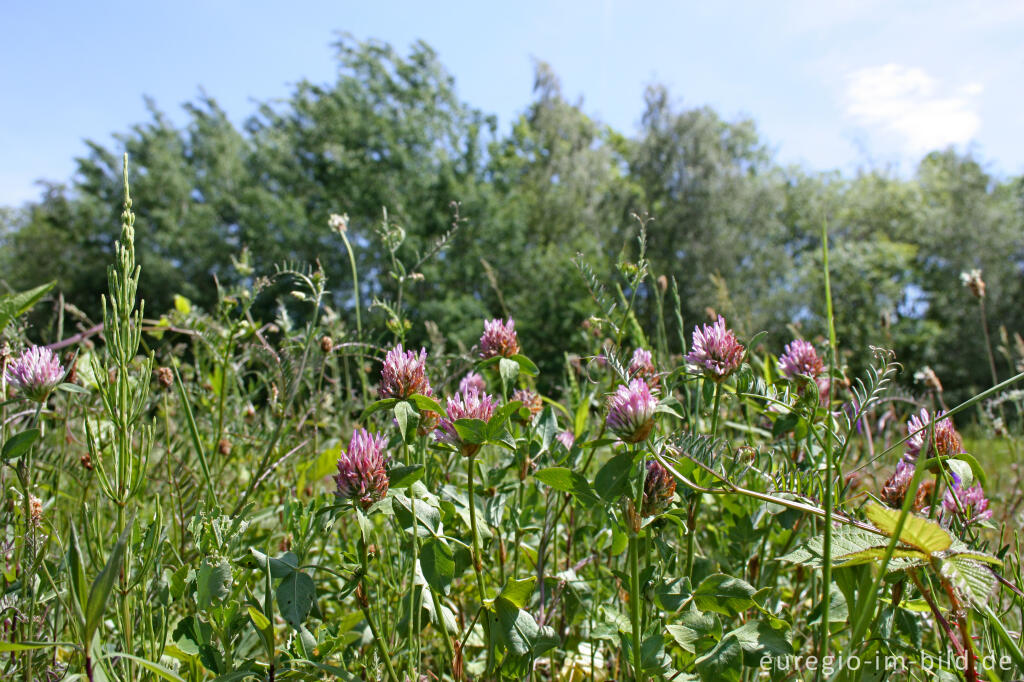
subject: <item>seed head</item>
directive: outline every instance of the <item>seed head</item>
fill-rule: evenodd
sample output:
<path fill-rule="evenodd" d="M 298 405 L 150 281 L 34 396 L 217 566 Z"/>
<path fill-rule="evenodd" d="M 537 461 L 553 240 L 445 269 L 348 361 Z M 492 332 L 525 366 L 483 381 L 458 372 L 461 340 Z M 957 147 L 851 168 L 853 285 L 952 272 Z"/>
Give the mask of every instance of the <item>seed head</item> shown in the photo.
<path fill-rule="evenodd" d="M 653 418 L 658 402 L 652 395 L 646 382 L 641 379 L 632 379 L 628 385 L 620 385 L 608 401 L 608 414 L 606 420 L 606 426 L 625 442 L 636 443 L 645 440 L 649 435 L 653 426 Z"/>
<path fill-rule="evenodd" d="M 715 381 L 721 381 L 740 367 L 746 349 L 737 340 L 734 333 L 726 327 L 724 317 L 718 316 L 717 321 L 711 325 L 705 324 L 693 331 L 692 350 L 686 357 L 687 361 L 696 366 L 709 378 Z"/>
<path fill-rule="evenodd" d="M 43 512 L 43 505 L 42 500 L 34 495 L 29 494 L 29 509 L 31 521 L 34 525 L 38 525 L 41 520 Z"/>
<path fill-rule="evenodd" d="M 543 408 L 543 403 L 540 395 L 533 391 L 526 389 L 517 389 L 512 396 L 512 400 L 521 402 L 523 406 L 529 410 L 531 418 L 537 415 Z"/>
<path fill-rule="evenodd" d="M 433 393 L 426 374 L 426 360 L 427 354 L 424 348 L 417 354 L 413 351 L 404 351 L 402 344 L 398 345 L 387 353 L 382 370 L 379 391 L 381 398 L 393 398 L 404 399 L 414 394 L 429 396 Z"/>
<path fill-rule="evenodd" d="M 329 228 L 339 233 L 343 233 L 347 231 L 348 223 L 349 219 L 347 214 L 330 214 L 328 221 Z"/>
<path fill-rule="evenodd" d="M 40 346 L 33 346 L 21 354 L 19 358 L 8 366 L 5 373 L 7 382 L 26 399 L 40 403 L 44 402 L 52 392 L 61 382 L 65 373 L 55 353 L 48 348 Z"/>
<path fill-rule="evenodd" d="M 174 378 L 173 371 L 168 367 L 160 367 L 155 370 L 156 377 L 159 385 L 163 388 L 170 388 L 174 382 Z"/>
<path fill-rule="evenodd" d="M 967 287 L 976 298 L 981 299 L 985 298 L 985 283 L 982 277 L 981 269 L 974 269 L 973 270 L 961 272 L 960 277 L 962 284 Z"/>
<path fill-rule="evenodd" d="M 480 340 L 480 357 L 485 359 L 497 356 L 510 357 L 518 353 L 520 348 L 516 332 L 514 328 L 515 322 L 510 318 L 504 323 L 499 319 L 490 320 L 485 322 L 485 328 Z"/>
<path fill-rule="evenodd" d="M 914 378 L 915 382 L 924 384 L 929 388 L 939 393 L 943 393 L 943 387 L 937 375 L 932 368 L 928 366 L 924 366 L 914 374 Z"/>
<path fill-rule="evenodd" d="M 320 340 L 320 349 L 324 354 L 328 354 L 332 352 L 334 347 L 333 340 L 329 335 L 323 335 Z"/>
<path fill-rule="evenodd" d="M 439 419 L 438 425 L 434 433 L 436 440 L 449 444 L 459 449 L 464 456 L 470 456 L 476 453 L 480 446 L 478 444 L 464 443 L 453 425 L 456 420 L 470 418 L 488 421 L 493 414 L 495 407 L 494 399 L 488 394 L 479 392 L 472 387 L 467 390 L 447 398 L 446 405 L 447 416 Z"/>
<path fill-rule="evenodd" d="M 358 428 L 353 433 L 347 451 L 343 451 L 337 463 L 338 472 L 334 477 L 336 484 L 336 495 L 341 498 L 351 500 L 365 509 L 386 496 L 389 484 L 387 468 L 389 459 L 385 451 L 387 440 L 382 434 L 370 434 L 366 429 Z"/>
<path fill-rule="evenodd" d="M 798 375 L 802 375 L 817 378 L 824 370 L 824 365 L 812 344 L 802 339 L 796 339 L 786 346 L 784 353 L 779 359 L 778 363 L 780 369 L 786 377 L 792 378 Z"/>

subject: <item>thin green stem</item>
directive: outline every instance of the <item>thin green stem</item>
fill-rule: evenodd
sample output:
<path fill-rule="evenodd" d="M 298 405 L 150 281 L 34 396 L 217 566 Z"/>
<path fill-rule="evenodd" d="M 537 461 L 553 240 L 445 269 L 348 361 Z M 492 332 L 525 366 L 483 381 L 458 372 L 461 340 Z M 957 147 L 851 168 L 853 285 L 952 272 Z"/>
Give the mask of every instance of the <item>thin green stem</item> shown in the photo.
<path fill-rule="evenodd" d="M 391 657 L 388 651 L 370 610 L 366 588 L 366 579 L 368 575 L 368 569 L 367 550 L 365 540 L 360 537 L 359 546 L 360 561 L 362 569 L 362 575 L 360 582 L 362 594 L 358 596 L 361 608 L 374 640 L 375 645 L 388 673 L 390 682 L 400 682 L 392 664 Z"/>
<path fill-rule="evenodd" d="M 826 445 L 824 449 L 825 465 L 824 497 L 823 504 L 825 513 L 823 546 L 822 603 L 823 614 L 821 619 L 820 640 L 821 644 L 819 660 L 828 660 L 830 628 L 830 597 L 832 564 L 831 560 L 832 526 L 833 451 L 833 431 L 829 427 L 826 431 Z M 822 242 L 827 324 L 829 332 L 830 352 L 829 385 L 825 419 L 830 422 L 831 418 L 833 376 L 837 357 L 837 345 L 834 321 L 829 264 L 829 252 L 827 222 L 822 223 Z M 818 668 L 817 678 L 821 680 L 822 668 Z"/>
<path fill-rule="evenodd" d="M 475 494 L 475 462 L 476 452 L 468 457 L 468 499 L 471 529 L 473 553 L 472 559 L 481 607 L 485 604 L 486 595 L 482 567 L 482 559 L 476 515 Z M 493 659 L 489 620 L 485 616 L 483 621 L 487 651 L 487 671 L 491 672 L 493 665 Z"/>

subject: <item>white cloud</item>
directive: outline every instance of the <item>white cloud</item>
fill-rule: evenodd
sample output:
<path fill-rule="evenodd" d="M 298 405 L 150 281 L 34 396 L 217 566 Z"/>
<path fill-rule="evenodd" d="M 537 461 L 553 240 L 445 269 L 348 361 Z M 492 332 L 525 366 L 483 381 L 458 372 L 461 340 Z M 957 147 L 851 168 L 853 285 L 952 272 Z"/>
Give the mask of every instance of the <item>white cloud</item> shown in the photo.
<path fill-rule="evenodd" d="M 972 140 L 979 129 L 981 121 L 977 111 L 977 99 L 984 87 L 979 83 L 970 83 L 958 89 L 945 89 L 923 69 L 891 63 L 883 66 L 858 69 L 848 74 L 845 95 L 847 116 L 872 132 L 879 133 L 885 142 L 897 142 L 906 152 L 918 154 L 953 144 L 964 144 Z"/>

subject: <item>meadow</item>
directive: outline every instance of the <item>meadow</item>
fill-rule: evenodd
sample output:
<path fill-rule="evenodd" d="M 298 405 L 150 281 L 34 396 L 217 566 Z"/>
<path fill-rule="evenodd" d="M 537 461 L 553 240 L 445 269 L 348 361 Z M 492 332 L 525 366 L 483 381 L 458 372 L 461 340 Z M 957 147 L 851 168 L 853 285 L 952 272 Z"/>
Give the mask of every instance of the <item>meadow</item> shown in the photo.
<path fill-rule="evenodd" d="M 216 304 L 206 311 L 179 294 L 169 311 L 147 309 L 136 256 L 135 213 L 125 160 L 122 222 L 98 325 L 73 333 L 62 317 L 48 346 L 29 342 L 29 313 L 52 295 L 49 284 L 0 297 L 2 458 L 0 677 L 12 680 L 561 680 L 1015 680 L 1024 675 L 1024 585 L 1019 552 L 1021 394 L 1018 374 L 956 404 L 947 404 L 940 377 L 879 347 L 841 348 L 834 329 L 828 234 L 822 235 L 822 289 L 806 305 L 823 311 L 830 333 L 769 348 L 763 334 L 740 339 L 723 316 L 684 320 L 676 282 L 650 268 L 645 221 L 617 267 L 619 281 L 602 281 L 581 257 L 574 266 L 597 311 L 580 330 L 591 352 L 565 354 L 560 374 L 544 377 L 508 316 L 478 321 L 472 347 L 450 341 L 453 330 L 429 326 L 427 347 L 409 347 L 410 321 L 403 290 L 423 277 L 421 265 L 446 253 L 443 237 L 419 262 L 403 262 L 387 243 L 396 297 L 372 302 L 385 322 L 371 329 L 353 251 L 375 246 L 349 242 L 347 217 L 332 216 L 330 226 L 348 251 L 329 255 L 352 274 L 354 325 L 332 306 L 331 283 L 317 263 L 281 264 L 272 272 L 256 272 L 240 252 L 231 286 L 217 286 Z M 651 291 L 655 325 L 646 331 L 633 311 L 639 290 Z M 967 272 L 962 284 L 978 302 L 986 296 L 981 273 Z M 918 372 L 921 391 L 910 395 L 896 380 Z M 1009 344 L 1012 363 L 1024 361 L 1024 349 Z"/>

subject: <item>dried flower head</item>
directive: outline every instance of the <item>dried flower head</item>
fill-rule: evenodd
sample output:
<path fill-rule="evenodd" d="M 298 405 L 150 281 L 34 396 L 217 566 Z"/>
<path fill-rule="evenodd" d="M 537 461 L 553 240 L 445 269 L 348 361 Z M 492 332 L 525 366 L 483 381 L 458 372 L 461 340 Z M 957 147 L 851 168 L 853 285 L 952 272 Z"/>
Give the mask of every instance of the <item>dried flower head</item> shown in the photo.
<path fill-rule="evenodd" d="M 556 435 L 556 440 L 564 446 L 566 450 L 571 450 L 575 441 L 575 436 L 572 430 L 567 429 Z"/>
<path fill-rule="evenodd" d="M 41 346 L 33 346 L 21 354 L 19 358 L 9 365 L 6 370 L 6 380 L 12 388 L 21 393 L 23 397 L 29 400 L 42 403 L 62 381 L 65 372 L 54 352 L 48 348 Z"/>
<path fill-rule="evenodd" d="M 460 419 L 478 419 L 487 422 L 493 414 L 495 407 L 494 399 L 489 395 L 471 388 L 465 392 L 461 392 L 452 397 L 448 397 L 446 403 L 447 416 L 439 419 L 438 425 L 435 431 L 435 438 L 440 442 L 446 443 L 459 449 L 464 456 L 471 456 L 479 450 L 479 444 L 464 443 L 455 428 L 454 422 Z"/>
<path fill-rule="evenodd" d="M 942 456 L 959 454 L 963 452 L 963 443 L 950 418 L 943 418 L 944 412 L 940 412 L 935 415 L 934 436 L 934 444 L 930 452 Z M 927 409 L 922 408 L 919 414 L 912 415 L 907 424 L 907 430 L 910 437 L 906 442 L 906 457 L 912 460 L 917 458 L 925 443 L 930 438 L 930 429 L 931 416 Z"/>
<path fill-rule="evenodd" d="M 641 379 L 633 379 L 626 385 L 620 385 L 608 401 L 608 414 L 606 420 L 607 427 L 621 439 L 626 442 L 635 443 L 645 440 L 649 435 L 653 427 L 653 418 L 658 402 L 652 395 L 646 382 Z"/>
<path fill-rule="evenodd" d="M 971 269 L 973 270 L 961 272 L 960 277 L 962 284 L 967 287 L 976 298 L 981 299 L 985 298 L 985 283 L 982 277 L 981 270 L 977 269 Z"/>
<path fill-rule="evenodd" d="M 664 466 L 659 463 L 656 459 L 648 460 L 644 488 L 643 500 L 641 512 L 644 517 L 654 516 L 665 510 L 671 502 L 676 489 L 676 483 L 675 479 Z"/>
<path fill-rule="evenodd" d="M 947 514 L 960 516 L 966 525 L 968 525 L 991 518 L 993 512 L 989 508 L 989 502 L 985 496 L 983 489 L 980 483 L 964 488 L 957 479 L 951 489 L 946 491 L 942 501 L 943 510 Z M 959 509 L 963 510 L 962 517 Z M 959 508 L 956 502 L 959 501 Z"/>
<path fill-rule="evenodd" d="M 656 391 L 660 384 L 660 377 L 654 364 L 651 352 L 642 348 L 637 348 L 632 355 L 628 368 L 628 374 L 630 378 L 640 378 L 644 380 L 652 391 Z"/>
<path fill-rule="evenodd" d="M 914 474 L 915 466 L 913 462 L 905 458 L 901 458 L 894 473 L 885 483 L 880 493 L 880 497 L 890 508 L 901 509 Z M 926 479 L 919 484 L 912 507 L 913 511 L 920 511 L 925 508 L 934 489 L 934 480 Z"/>
<path fill-rule="evenodd" d="M 174 378 L 173 371 L 168 367 L 158 367 L 155 371 L 158 384 L 163 388 L 170 388 L 174 382 Z"/>
<path fill-rule="evenodd" d="M 327 335 L 323 335 L 320 340 L 320 349 L 324 354 L 328 354 L 332 352 L 334 347 L 333 339 Z"/>
<path fill-rule="evenodd" d="M 738 342 L 734 333 L 726 327 L 724 317 L 718 316 L 717 321 L 711 325 L 706 324 L 694 329 L 691 352 L 685 357 L 687 361 L 701 369 L 705 376 L 715 381 L 721 381 L 740 367 L 746 349 Z"/>
<path fill-rule="evenodd" d="M 427 354 L 425 349 L 421 349 L 418 355 L 413 351 L 405 351 L 399 343 L 395 348 L 391 349 L 386 355 L 381 373 L 381 380 L 379 388 L 380 397 L 404 399 L 414 394 L 430 396 L 432 392 L 426 373 L 426 360 Z"/>
<path fill-rule="evenodd" d="M 514 328 L 515 322 L 510 318 L 504 323 L 499 319 L 490 320 L 485 322 L 484 331 L 480 339 L 480 357 L 485 359 L 497 356 L 510 357 L 518 353 L 520 348 L 516 332 Z"/>
<path fill-rule="evenodd" d="M 543 403 L 541 397 L 537 392 L 526 389 L 516 389 L 512 395 L 512 400 L 521 402 L 523 406 L 529 410 L 531 418 L 534 417 L 542 411 L 543 407 Z"/>
<path fill-rule="evenodd" d="M 799 375 L 815 378 L 824 372 L 824 364 L 811 343 L 801 339 L 796 339 L 786 346 L 783 354 L 778 361 L 779 368 L 785 376 L 792 378 Z"/>
<path fill-rule="evenodd" d="M 464 393 L 470 389 L 474 389 L 480 393 L 485 393 L 487 388 L 484 378 L 478 372 L 468 372 L 459 383 L 459 392 Z"/>
<path fill-rule="evenodd" d="M 29 494 L 29 509 L 31 521 L 34 525 L 38 525 L 42 519 L 43 509 L 43 505 L 42 500 L 34 495 Z"/>
<path fill-rule="evenodd" d="M 358 504 L 365 509 L 386 496 L 388 490 L 389 482 L 387 467 L 389 460 L 385 452 L 387 441 L 382 434 L 372 434 L 361 427 L 354 431 L 347 450 L 342 452 L 337 464 L 338 472 L 334 477 L 336 485 L 336 495 Z"/>

